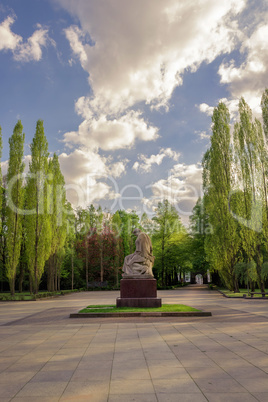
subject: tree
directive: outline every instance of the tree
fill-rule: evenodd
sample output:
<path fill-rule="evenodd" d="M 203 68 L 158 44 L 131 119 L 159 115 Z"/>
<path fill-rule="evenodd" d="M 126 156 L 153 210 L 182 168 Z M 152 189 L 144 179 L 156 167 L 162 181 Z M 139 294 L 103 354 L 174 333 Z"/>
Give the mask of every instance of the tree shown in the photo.
<path fill-rule="evenodd" d="M 50 159 L 48 168 L 51 179 L 51 183 L 49 187 L 48 199 L 49 207 L 49 216 L 51 232 L 51 254 L 48 263 L 48 282 L 47 287 L 49 291 L 56 291 L 60 289 L 60 264 L 66 238 L 67 223 L 66 218 L 66 194 L 64 186 L 65 184 L 64 178 L 61 172 L 58 157 L 54 152 L 52 159 Z"/>
<path fill-rule="evenodd" d="M 206 235 L 211 234 L 212 230 L 208 221 L 208 217 L 205 213 L 203 199 L 199 198 L 192 212 L 190 219 L 190 232 L 191 238 L 190 247 L 191 259 L 193 266 L 193 271 L 197 273 L 201 273 L 202 275 L 206 275 L 209 265 L 207 259 L 206 261 L 205 246 L 205 241 Z"/>
<path fill-rule="evenodd" d="M 167 286 L 169 282 L 169 278 L 172 271 L 174 271 L 174 267 L 177 268 L 175 263 L 170 261 L 170 256 L 169 252 L 172 243 L 180 241 L 179 237 L 184 230 L 182 225 L 178 214 L 174 206 L 169 203 L 167 199 L 162 202 L 158 203 L 158 206 L 156 210 L 156 214 L 152 220 L 156 223 L 156 227 L 152 238 L 153 242 L 153 252 L 156 258 L 155 261 L 155 269 L 160 274 L 162 286 Z"/>
<path fill-rule="evenodd" d="M 2 174 L 1 163 L 0 164 L 0 212 L 2 209 L 2 201 L 3 191 Z M 0 161 L 1 161 L 2 153 L 2 129 L 0 125 Z M 2 223 L 0 219 L 0 233 L 2 230 Z"/>
<path fill-rule="evenodd" d="M 239 259 L 240 241 L 237 229 L 237 224 L 229 210 L 229 199 L 232 187 L 232 155 L 230 129 L 230 116 L 228 110 L 224 103 L 220 103 L 214 110 L 212 118 L 212 129 L 211 146 L 204 156 L 203 161 L 203 173 L 204 205 L 205 211 L 212 229 L 212 233 L 207 235 L 205 239 L 205 249 L 208 261 L 212 267 L 219 271 L 220 275 L 226 284 L 233 290 L 239 291 L 238 286 L 238 282 L 234 270 L 234 266 Z"/>
<path fill-rule="evenodd" d="M 34 294 L 38 293 L 39 284 L 44 270 L 45 263 L 50 256 L 51 248 L 51 229 L 48 208 L 48 187 L 49 183 L 48 178 L 48 143 L 44 132 L 43 121 L 38 119 L 36 126 L 36 131 L 31 146 L 31 161 L 29 165 L 29 172 L 27 177 L 26 192 L 26 207 L 27 207 L 25 223 L 26 235 L 26 250 L 27 254 L 29 271 L 31 276 L 31 284 L 33 288 Z"/>
<path fill-rule="evenodd" d="M 242 242 L 243 253 L 247 264 L 254 258 L 258 279 L 258 283 L 262 291 L 264 291 L 264 282 L 261 275 L 262 269 L 264 251 L 267 250 L 267 186 L 266 182 L 267 168 L 267 152 L 261 125 L 257 119 L 253 120 L 252 113 L 249 107 L 243 98 L 240 99 L 239 106 L 240 121 L 235 124 L 234 135 L 234 144 L 237 168 L 236 172 L 237 182 L 236 184 L 240 191 L 240 197 L 237 203 L 237 212 L 239 224 L 240 235 Z"/>
<path fill-rule="evenodd" d="M 20 120 L 19 120 L 15 127 L 12 135 L 9 140 L 10 149 L 8 170 L 7 177 L 7 199 L 6 222 L 7 226 L 6 239 L 7 256 L 6 263 L 6 272 L 9 282 L 11 295 L 15 295 L 15 283 L 17 268 L 19 261 L 21 249 L 22 235 L 22 221 L 23 217 L 22 213 L 22 209 L 24 201 L 24 194 L 22 174 L 24 170 L 24 166 L 23 159 L 25 134 L 23 132 L 23 127 Z"/>

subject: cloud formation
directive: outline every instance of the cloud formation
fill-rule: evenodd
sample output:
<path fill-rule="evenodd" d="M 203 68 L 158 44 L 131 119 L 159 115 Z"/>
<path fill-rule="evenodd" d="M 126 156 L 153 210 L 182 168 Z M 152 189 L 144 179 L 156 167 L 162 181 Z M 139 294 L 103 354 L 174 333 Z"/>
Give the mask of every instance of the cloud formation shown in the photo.
<path fill-rule="evenodd" d="M 268 24 L 266 23 L 268 16 L 268 12 L 261 17 L 264 20 L 256 27 L 250 36 L 244 38 L 240 50 L 241 55 L 244 55 L 245 59 L 241 65 L 237 66 L 234 60 L 227 63 L 222 63 L 219 69 L 219 74 L 221 79 L 221 83 L 229 85 L 232 96 L 236 98 L 243 96 L 255 113 L 259 114 L 261 113 L 260 104 L 261 94 L 268 85 Z"/>
<path fill-rule="evenodd" d="M 42 47 L 45 47 L 49 43 L 55 44 L 49 37 L 48 33 L 48 29 L 44 28 L 38 23 L 37 28 L 34 32 L 31 37 L 28 38 L 26 42 L 23 42 L 23 38 L 19 35 L 12 32 L 11 27 L 15 21 L 15 18 L 12 16 L 8 16 L 0 25 L 0 51 L 3 50 L 5 51 L 10 50 L 13 52 L 13 56 L 16 61 L 24 62 L 28 62 L 33 60 L 38 62 L 42 57 Z"/>
<path fill-rule="evenodd" d="M 180 154 L 174 151 L 170 148 L 163 149 L 163 147 L 158 154 L 154 156 L 154 154 L 149 157 L 147 157 L 144 155 L 139 155 L 139 158 L 140 162 L 136 161 L 133 166 L 132 168 L 137 171 L 142 173 L 146 173 L 151 172 L 153 164 L 159 165 L 162 163 L 164 158 L 168 157 L 176 161 L 179 158 Z"/>
<path fill-rule="evenodd" d="M 202 196 L 202 168 L 200 164 L 192 164 L 188 165 L 183 163 L 174 165 L 167 178 L 158 180 L 150 185 L 152 196 L 149 198 L 147 197 L 142 200 L 143 204 L 146 206 L 147 212 L 152 211 L 152 214 L 158 203 L 166 199 L 175 206 L 181 217 L 184 224 L 188 224 L 188 219 L 195 204 L 198 198 Z"/>
<path fill-rule="evenodd" d="M 114 0 L 113 2 L 88 0 L 56 0 L 65 8 L 79 19 L 81 26 L 71 26 L 65 30 L 65 34 L 70 43 L 73 54 L 80 61 L 82 68 L 89 73 L 89 83 L 93 92 L 93 96 L 77 99 L 76 110 L 85 119 L 76 133 L 67 133 L 64 141 L 90 146 L 92 142 L 106 150 L 125 148 L 134 144 L 136 139 L 151 140 L 157 137 L 157 130 L 148 124 L 144 131 L 139 129 L 144 125 L 143 115 L 136 115 L 133 109 L 139 103 L 148 104 L 153 109 L 163 108 L 168 110 L 171 97 L 175 88 L 183 83 L 183 73 L 188 69 L 195 72 L 202 62 L 211 62 L 219 55 L 234 50 L 239 34 L 236 17 L 244 8 L 246 0 L 227 0 L 223 2 L 208 0 L 197 2 L 170 0 L 137 0 L 133 2 L 122 0 Z M 111 132 L 111 141 L 107 138 Z M 90 35 L 90 41 L 85 39 Z"/>

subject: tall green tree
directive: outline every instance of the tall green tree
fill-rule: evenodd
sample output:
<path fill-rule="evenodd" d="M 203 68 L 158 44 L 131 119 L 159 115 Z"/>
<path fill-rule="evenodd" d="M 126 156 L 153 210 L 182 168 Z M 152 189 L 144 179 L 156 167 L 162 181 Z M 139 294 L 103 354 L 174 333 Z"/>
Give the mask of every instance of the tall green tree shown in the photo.
<path fill-rule="evenodd" d="M 67 226 L 67 211 L 66 207 L 67 203 L 66 200 L 65 181 L 61 171 L 58 156 L 54 153 L 53 157 L 49 161 L 48 169 L 50 177 L 50 183 L 48 195 L 49 209 L 49 215 L 51 234 L 51 254 L 48 263 L 47 287 L 49 291 L 56 291 L 60 289 L 60 266 L 66 238 Z"/>
<path fill-rule="evenodd" d="M 237 185 L 240 190 L 240 198 L 238 203 L 239 227 L 245 262 L 248 263 L 254 258 L 257 273 L 259 286 L 264 292 L 264 283 L 261 275 L 263 260 L 263 253 L 267 247 L 267 182 L 267 152 L 261 125 L 257 119 L 254 120 L 250 108 L 242 97 L 239 104 L 240 121 L 235 124 L 234 135 L 234 144 L 236 159 L 236 169 Z"/>
<path fill-rule="evenodd" d="M 174 206 L 170 204 L 168 200 L 164 200 L 163 202 L 158 203 L 158 206 L 156 210 L 156 214 L 153 219 L 156 224 L 153 236 L 153 252 L 155 256 L 155 264 L 154 269 L 157 270 L 160 277 L 162 286 L 167 286 L 169 283 L 169 279 L 172 275 L 171 274 L 177 266 L 173 259 L 171 262 L 171 257 L 170 250 L 175 241 L 177 244 L 180 240 L 181 234 L 184 230 L 178 214 Z"/>
<path fill-rule="evenodd" d="M 51 228 L 48 207 L 48 188 L 49 184 L 48 169 L 48 143 L 44 132 L 43 121 L 38 119 L 36 126 L 36 131 L 31 146 L 31 161 L 29 165 L 29 170 L 26 187 L 26 206 L 27 208 L 25 221 L 26 237 L 26 249 L 28 260 L 28 265 L 34 294 L 38 293 L 39 285 L 44 269 L 45 263 L 50 256 L 51 248 Z"/>
<path fill-rule="evenodd" d="M 191 254 L 191 259 L 193 266 L 193 271 L 197 273 L 201 273 L 202 275 L 206 274 L 209 267 L 209 263 L 206 259 L 205 248 L 205 241 L 206 235 L 211 234 L 212 230 L 208 221 L 208 217 L 205 213 L 203 200 L 199 197 L 190 217 L 190 232 L 191 240 L 190 244 Z"/>
<path fill-rule="evenodd" d="M 3 203 L 4 193 L 2 178 L 2 173 L 1 164 L 0 162 L 0 272 L 1 292 L 3 289 L 4 272 L 5 260 L 4 262 L 5 256 L 5 239 L 3 235 L 3 227 L 2 223 L 5 216 Z M 0 125 L 0 161 L 1 163 L 2 152 L 2 129 Z"/>
<path fill-rule="evenodd" d="M 14 128 L 13 135 L 10 137 L 9 142 L 10 149 L 8 170 L 7 175 L 7 199 L 6 222 L 7 226 L 6 237 L 7 257 L 6 262 L 6 274 L 9 281 L 11 295 L 15 295 L 15 284 L 17 268 L 19 261 L 21 249 L 22 235 L 22 221 L 23 217 L 22 213 L 22 209 L 24 201 L 24 191 L 22 174 L 24 170 L 24 165 L 23 160 L 25 135 L 23 132 L 23 127 L 21 121 L 19 120 Z"/>
<path fill-rule="evenodd" d="M 0 212 L 2 209 L 2 203 L 3 191 L 2 174 L 1 163 L 0 164 Z M 2 129 L 0 125 L 0 162 L 1 162 L 2 152 Z M 2 223 L 0 219 L 0 233 L 2 230 Z"/>
<path fill-rule="evenodd" d="M 205 241 L 205 247 L 207 258 L 211 266 L 218 270 L 222 278 L 230 289 L 239 291 L 238 286 L 238 282 L 234 271 L 234 267 L 239 257 L 240 241 L 237 229 L 237 224 L 229 210 L 229 199 L 232 187 L 232 154 L 230 130 L 230 117 L 229 112 L 225 104 L 221 103 L 214 110 L 212 118 L 212 128 L 211 147 L 206 153 L 203 159 L 203 180 L 205 213 L 208 215 L 208 219 L 212 229 L 212 233 L 207 235 Z"/>

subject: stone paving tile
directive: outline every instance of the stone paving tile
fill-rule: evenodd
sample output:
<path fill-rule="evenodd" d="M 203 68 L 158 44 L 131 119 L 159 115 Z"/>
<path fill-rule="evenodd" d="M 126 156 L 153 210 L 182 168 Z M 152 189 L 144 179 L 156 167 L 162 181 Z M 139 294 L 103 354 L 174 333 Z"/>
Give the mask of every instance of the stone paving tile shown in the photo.
<path fill-rule="evenodd" d="M 71 378 L 73 374 L 73 371 L 67 370 L 61 370 L 59 371 L 41 371 L 36 374 L 31 380 L 30 382 L 66 382 L 70 381 Z"/>
<path fill-rule="evenodd" d="M 30 382 L 26 384 L 16 396 L 19 397 L 41 397 L 45 395 L 47 398 L 50 397 L 57 397 L 59 398 L 62 394 L 68 383 L 69 382 L 61 382 L 51 381 L 49 382 Z"/>
<path fill-rule="evenodd" d="M 117 394 L 123 394 L 127 395 L 138 394 L 154 394 L 154 388 L 152 383 L 151 380 L 136 380 L 122 379 L 120 380 L 112 380 L 110 384 L 110 395 Z"/>
<path fill-rule="evenodd" d="M 196 378 L 195 381 L 198 386 L 201 390 L 201 391 L 205 393 L 216 392 L 220 393 L 222 392 L 226 392 L 227 389 L 229 393 L 234 393 L 238 392 L 242 393 L 246 391 L 245 388 L 233 379 L 226 379 L 222 378 L 218 379 L 212 378 Z"/>
<path fill-rule="evenodd" d="M 12 402 L 14 401 L 17 402 L 57 402 L 59 401 L 59 397 L 55 397 L 49 396 L 51 397 L 42 396 L 36 397 L 38 396 L 30 397 L 32 396 L 23 397 L 19 397 L 15 396 L 12 400 Z M 1 398 L 0 401 L 1 402 Z"/>
<path fill-rule="evenodd" d="M 250 392 L 253 393 L 258 393 L 256 392 L 264 393 L 268 393 L 268 375 L 266 375 L 266 378 L 243 378 L 239 378 L 237 381 L 246 389 Z"/>
<path fill-rule="evenodd" d="M 232 379 L 232 377 L 222 369 L 220 367 L 216 367 L 212 366 L 214 367 L 201 367 L 203 368 L 197 367 L 187 367 L 187 371 L 193 379 L 198 379 L 202 380 L 203 378 L 208 379 Z"/>
<path fill-rule="evenodd" d="M 1 388 L 0 386 L 1 392 L 1 397 L 4 398 L 11 398 L 15 396 L 23 387 L 25 384 L 25 382 L 23 381 L 16 381 L 16 383 L 1 383 Z"/>
<path fill-rule="evenodd" d="M 107 401 L 108 397 L 109 389 L 109 382 L 97 381 L 81 381 L 79 382 L 70 382 L 67 386 L 62 395 L 60 401 L 70 400 L 72 398 L 77 401 L 81 401 L 81 398 L 86 397 L 88 401 Z"/>
<path fill-rule="evenodd" d="M 13 384 L 17 382 L 26 382 L 32 379 L 33 377 L 36 373 L 33 371 L 28 372 L 26 371 L 13 372 L 9 372 L 5 371 L 7 372 L 0 373 L 0 384 Z"/>
<path fill-rule="evenodd" d="M 150 375 L 153 380 L 156 379 L 172 379 L 185 378 L 189 378 L 189 374 L 188 373 L 184 368 L 180 367 L 166 367 L 164 368 L 160 365 L 156 366 L 149 366 L 149 369 Z"/>
<path fill-rule="evenodd" d="M 143 353 L 141 350 L 134 353 L 136 354 L 134 354 L 130 351 L 125 351 L 115 352 L 113 356 L 113 361 L 116 362 L 123 362 L 131 360 L 138 360 L 145 361 L 145 358 Z"/>
<path fill-rule="evenodd" d="M 158 402 L 207 402 L 207 400 L 202 393 L 191 393 L 183 394 L 184 393 L 177 394 L 179 393 L 170 394 L 164 393 L 166 394 L 157 393 Z M 227 402 L 231 402 L 230 400 Z"/>
<path fill-rule="evenodd" d="M 199 389 L 193 380 L 192 380 L 189 375 L 188 378 L 168 379 L 152 379 L 155 390 L 157 394 L 163 394 L 163 393 L 167 394 L 171 393 L 172 394 L 177 393 L 181 394 L 188 393 L 200 393 Z"/>
<path fill-rule="evenodd" d="M 268 400 L 268 393 L 262 393 L 256 392 L 258 393 L 253 393 L 253 395 L 258 401 L 263 402 L 267 402 Z"/>
<path fill-rule="evenodd" d="M 17 371 L 27 372 L 32 371 L 37 372 L 45 365 L 44 361 L 43 363 L 37 363 L 33 361 L 32 362 L 22 363 L 15 363 L 10 366 L 5 370 L 8 372 L 19 372 Z"/>
<path fill-rule="evenodd" d="M 245 367 L 241 366 L 239 367 L 231 367 L 225 368 L 225 371 L 235 379 L 238 380 L 244 378 L 259 378 L 264 379 L 266 378 L 268 382 L 268 374 L 262 370 L 254 366 Z"/>
<path fill-rule="evenodd" d="M 231 393 L 227 392 L 225 393 L 205 393 L 205 396 L 209 402 L 227 402 L 225 401 L 232 402 L 255 402 L 259 399 L 253 398 L 255 397 L 247 393 Z M 263 401 L 267 402 L 267 399 Z"/>
<path fill-rule="evenodd" d="M 148 394 L 144 395 L 136 394 L 128 395 L 130 394 L 117 394 L 119 395 L 113 394 L 115 395 L 110 395 L 108 399 L 108 402 L 157 402 L 158 400 L 155 394 Z"/>
<path fill-rule="evenodd" d="M 74 382 L 89 381 L 109 381 L 111 376 L 111 365 L 109 366 L 100 366 L 88 368 L 84 370 L 76 369 L 70 381 Z"/>
<path fill-rule="evenodd" d="M 125 364 L 121 366 L 117 367 L 113 366 L 112 373 L 112 378 L 111 376 L 112 381 L 121 380 L 150 380 L 150 376 L 148 371 L 147 366 L 143 365 L 142 367 L 136 365 L 132 365 L 133 362 L 128 362 L 131 363 L 127 365 Z"/>

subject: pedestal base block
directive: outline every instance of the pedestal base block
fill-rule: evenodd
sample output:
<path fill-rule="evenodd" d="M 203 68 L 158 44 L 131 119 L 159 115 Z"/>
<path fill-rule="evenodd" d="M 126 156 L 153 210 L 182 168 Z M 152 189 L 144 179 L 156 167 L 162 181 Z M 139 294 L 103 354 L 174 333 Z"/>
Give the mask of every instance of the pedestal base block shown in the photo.
<path fill-rule="evenodd" d="M 122 279 L 120 282 L 120 297 L 123 298 L 155 298 L 157 295 L 157 283 L 156 279 L 152 278 L 150 279 Z"/>
<path fill-rule="evenodd" d="M 120 281 L 120 298 L 117 298 L 116 303 L 117 307 L 141 307 L 156 308 L 161 307 L 163 301 L 159 298 L 157 298 L 157 283 L 156 279 L 152 278 L 148 278 L 134 279 L 132 278 L 126 279 L 125 278 Z"/>
<path fill-rule="evenodd" d="M 116 302 L 116 306 L 119 307 L 136 307 L 153 308 L 157 308 L 161 307 L 162 303 L 162 302 L 161 298 L 117 298 Z"/>

